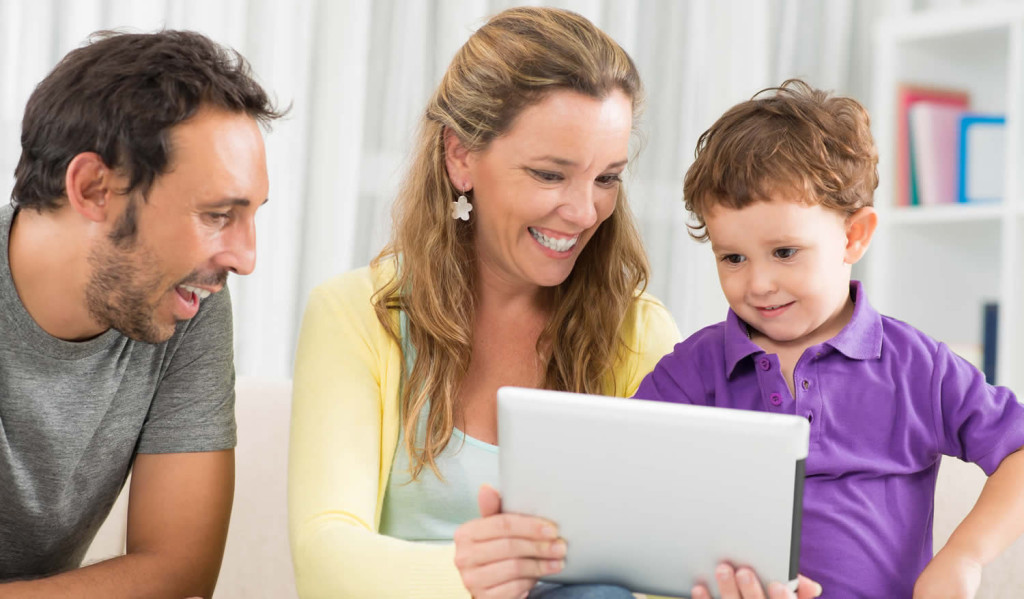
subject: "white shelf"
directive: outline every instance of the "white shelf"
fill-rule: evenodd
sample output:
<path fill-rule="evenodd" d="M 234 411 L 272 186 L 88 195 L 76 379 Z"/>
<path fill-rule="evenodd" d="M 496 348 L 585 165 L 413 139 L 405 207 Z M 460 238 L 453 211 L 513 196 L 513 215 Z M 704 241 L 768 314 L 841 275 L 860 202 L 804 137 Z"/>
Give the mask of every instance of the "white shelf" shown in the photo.
<path fill-rule="evenodd" d="M 896 17 L 884 20 L 880 25 L 877 34 L 880 40 L 896 42 L 918 41 L 932 39 L 944 41 L 950 37 L 968 35 L 988 30 L 1004 28 L 1011 21 L 1024 19 L 1024 4 L 994 3 L 963 10 L 934 10 L 909 17 Z"/>
<path fill-rule="evenodd" d="M 879 212 L 879 228 L 863 272 L 869 296 L 880 311 L 906 321 L 951 346 L 969 347 L 982 344 L 982 305 L 993 300 L 1000 304 L 996 382 L 1024 392 L 1024 179 L 1017 174 L 1024 171 L 1024 5 L 995 3 L 908 15 L 884 21 L 876 30 L 877 51 L 873 79 L 872 123 L 879 152 L 880 183 L 875 202 Z M 970 94 L 972 110 L 1006 113 L 1007 130 L 1005 198 L 1001 203 L 894 207 L 896 163 L 896 102 L 898 86 L 903 83 L 962 89 Z"/>
<path fill-rule="evenodd" d="M 996 224 L 1002 220 L 1007 211 L 1005 205 L 1000 203 L 990 204 L 955 204 L 890 208 L 881 213 L 880 217 L 887 220 L 889 224 L 897 224 L 920 225 L 935 223 L 966 222 L 983 222 L 990 221 Z M 1024 207 L 1020 207 L 1021 213 L 1024 214 Z"/>

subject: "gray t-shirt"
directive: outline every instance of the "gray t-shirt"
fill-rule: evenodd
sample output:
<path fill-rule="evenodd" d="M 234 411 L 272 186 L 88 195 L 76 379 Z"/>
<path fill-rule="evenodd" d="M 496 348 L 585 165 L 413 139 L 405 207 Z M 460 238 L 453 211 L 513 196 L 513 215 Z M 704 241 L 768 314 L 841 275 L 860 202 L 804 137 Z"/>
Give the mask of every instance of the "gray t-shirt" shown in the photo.
<path fill-rule="evenodd" d="M 19 299 L 10 273 L 8 243 L 15 209 L 5 205 L 0 208 L 0 580 L 44 576 L 76 568 L 119 493 L 137 453 L 199 452 L 229 449 L 235 446 L 234 391 L 231 308 L 227 290 L 204 299 L 195 318 L 179 323 L 170 341 L 155 345 L 131 340 L 113 329 L 85 342 L 68 342 L 51 337 L 36 324 Z"/>

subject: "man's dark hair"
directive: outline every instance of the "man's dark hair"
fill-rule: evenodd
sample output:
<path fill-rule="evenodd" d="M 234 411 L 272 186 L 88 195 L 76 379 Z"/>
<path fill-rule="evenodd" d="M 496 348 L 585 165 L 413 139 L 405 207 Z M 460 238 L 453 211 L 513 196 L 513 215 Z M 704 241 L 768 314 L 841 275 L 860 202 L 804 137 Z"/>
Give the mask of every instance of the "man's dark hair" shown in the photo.
<path fill-rule="evenodd" d="M 265 126 L 284 113 L 274 107 L 265 90 L 254 80 L 248 63 L 240 54 L 194 32 L 169 30 L 148 34 L 129 34 L 104 31 L 92 35 L 88 44 L 67 54 L 33 92 L 26 107 L 21 136 L 22 153 L 16 169 L 12 201 L 18 206 L 41 211 L 60 208 L 65 192 L 65 172 L 73 157 L 84 152 L 96 152 L 108 166 L 125 174 L 129 182 L 125 193 L 138 192 L 144 199 L 155 179 L 167 170 L 170 159 L 170 128 L 192 117 L 205 104 L 246 114 Z"/>

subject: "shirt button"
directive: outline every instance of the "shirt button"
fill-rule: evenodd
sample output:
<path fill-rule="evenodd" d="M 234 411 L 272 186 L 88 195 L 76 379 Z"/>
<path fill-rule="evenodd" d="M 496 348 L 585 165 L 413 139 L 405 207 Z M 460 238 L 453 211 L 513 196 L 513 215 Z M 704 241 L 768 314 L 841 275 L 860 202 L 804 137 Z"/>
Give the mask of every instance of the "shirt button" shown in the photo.
<path fill-rule="evenodd" d="M 758 364 L 759 368 L 763 371 L 767 371 L 771 369 L 771 362 L 767 357 L 763 357 L 758 360 Z"/>
<path fill-rule="evenodd" d="M 782 404 L 782 396 L 778 393 L 771 393 L 769 397 L 771 405 L 778 406 Z"/>
<path fill-rule="evenodd" d="M 810 382 L 807 380 L 803 380 L 802 383 L 802 388 L 805 390 L 809 389 L 810 385 Z"/>

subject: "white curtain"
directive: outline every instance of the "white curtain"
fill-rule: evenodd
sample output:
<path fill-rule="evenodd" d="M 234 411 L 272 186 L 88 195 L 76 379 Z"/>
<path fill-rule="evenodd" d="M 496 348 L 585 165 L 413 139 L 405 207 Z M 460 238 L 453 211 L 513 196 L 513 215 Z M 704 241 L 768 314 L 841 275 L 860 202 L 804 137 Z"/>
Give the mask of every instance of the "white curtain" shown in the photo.
<path fill-rule="evenodd" d="M 197 30 L 244 53 L 259 77 L 280 103 L 292 105 L 290 115 L 267 136 L 271 199 L 257 218 L 258 267 L 252 276 L 232 280 L 236 333 L 236 362 L 239 374 L 290 377 L 295 339 L 305 300 L 313 286 L 335 274 L 367 263 L 388 237 L 391 207 L 423 105 L 455 51 L 487 16 L 520 2 L 477 0 L 0 0 L 0 173 L 9 173 L 0 189 L 6 198 L 19 153 L 20 120 L 29 94 L 63 54 L 82 43 L 93 30 L 112 28 L 147 32 L 164 27 Z M 854 96 L 866 103 L 870 96 L 871 26 L 879 16 L 959 2 L 897 0 L 566 0 L 543 3 L 579 11 L 610 33 L 634 57 L 645 81 L 648 101 L 642 125 L 642 149 L 627 181 L 632 206 L 638 217 L 654 269 L 649 289 L 670 307 L 684 335 L 724 317 L 725 309 L 709 250 L 688 238 L 681 185 L 698 137 L 726 108 L 790 77 L 802 77 L 814 85 Z"/>

